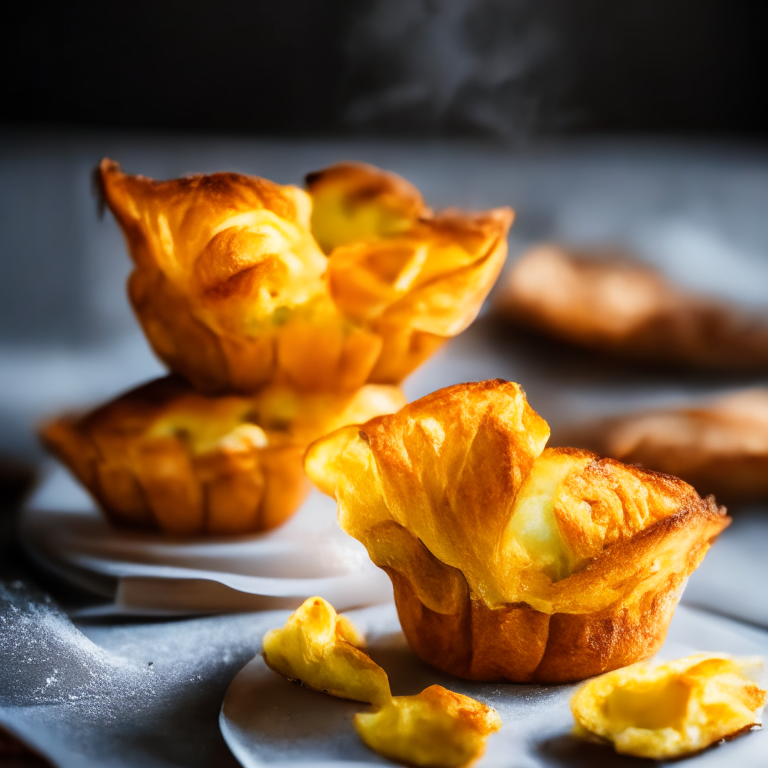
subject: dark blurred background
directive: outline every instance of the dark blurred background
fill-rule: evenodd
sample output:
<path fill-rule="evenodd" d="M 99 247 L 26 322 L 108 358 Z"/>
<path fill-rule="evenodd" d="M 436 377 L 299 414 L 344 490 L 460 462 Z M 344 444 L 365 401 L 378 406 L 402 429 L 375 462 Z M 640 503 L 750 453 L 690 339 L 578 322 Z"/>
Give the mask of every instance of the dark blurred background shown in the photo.
<path fill-rule="evenodd" d="M 260 135 L 396 134 L 406 136 L 489 136 L 516 141 L 547 135 L 606 132 L 765 137 L 768 133 L 768 112 L 763 92 L 768 47 L 765 40 L 768 6 L 756 0 L 283 0 L 274 3 L 257 0 L 135 0 L 130 3 L 97 3 L 76 0 L 66 3 L 13 3 L 5 7 L 0 34 L 1 120 L 7 125 L 79 126 Z"/>

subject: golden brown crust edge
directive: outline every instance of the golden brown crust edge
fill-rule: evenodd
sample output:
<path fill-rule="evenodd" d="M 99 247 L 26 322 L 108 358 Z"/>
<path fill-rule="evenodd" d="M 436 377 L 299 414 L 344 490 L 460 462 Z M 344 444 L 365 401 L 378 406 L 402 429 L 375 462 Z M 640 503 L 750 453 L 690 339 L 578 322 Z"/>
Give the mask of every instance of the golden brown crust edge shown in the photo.
<path fill-rule="evenodd" d="M 176 535 L 237 535 L 267 531 L 282 524 L 296 512 L 310 489 L 302 468 L 304 445 L 246 450 L 238 455 L 219 451 L 193 460 L 172 441 L 157 444 L 156 450 L 146 452 L 141 460 L 129 460 L 127 456 L 109 457 L 100 452 L 88 435 L 83 433 L 72 420 L 62 419 L 47 425 L 41 432 L 41 438 L 46 448 L 71 470 L 88 491 L 113 525 L 154 530 Z"/>
<path fill-rule="evenodd" d="M 662 520 L 633 539 L 610 547 L 587 570 L 595 571 L 607 565 L 606 560 L 631 562 L 638 548 L 646 549 L 663 543 L 666 538 L 672 546 L 689 546 L 684 570 L 672 573 L 667 580 L 651 589 L 638 591 L 602 610 L 584 614 L 556 613 L 550 616 L 523 604 L 492 608 L 479 600 L 471 599 L 466 584 L 457 612 L 440 614 L 427 608 L 420 600 L 407 574 L 389 567 L 384 568 L 392 579 L 399 618 L 408 642 L 422 660 L 442 671 L 470 680 L 551 683 L 562 683 L 580 680 L 645 659 L 657 651 L 662 644 L 686 579 L 700 562 L 709 546 L 731 520 L 710 499 L 698 506 Z M 459 571 L 439 563 L 448 579 L 463 578 Z"/>

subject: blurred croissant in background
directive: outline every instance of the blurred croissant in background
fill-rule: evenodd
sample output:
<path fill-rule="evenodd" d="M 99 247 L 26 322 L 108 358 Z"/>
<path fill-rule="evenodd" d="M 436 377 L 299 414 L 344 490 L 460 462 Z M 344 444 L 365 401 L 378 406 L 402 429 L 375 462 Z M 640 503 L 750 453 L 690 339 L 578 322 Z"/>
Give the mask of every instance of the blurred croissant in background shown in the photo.
<path fill-rule="evenodd" d="M 337 430 L 310 445 L 305 462 L 308 477 L 323 491 L 337 499 L 340 525 L 367 547 L 371 559 L 391 576 L 402 629 L 418 656 L 439 669 L 467 679 L 554 682 L 578 680 L 646 658 L 661 646 L 684 583 L 729 520 L 711 497 L 703 501 L 693 488 L 677 478 L 640 469 L 578 449 L 546 448 L 549 426 L 531 409 L 519 385 L 497 380 L 451 386 L 414 402 L 394 414 Z"/>
<path fill-rule="evenodd" d="M 397 384 L 446 340 L 465 329 L 475 318 L 506 258 L 506 235 L 514 214 L 507 207 L 473 215 L 450 210 L 433 216 L 416 189 L 401 178 L 364 164 L 342 164 L 308 176 L 308 191 L 237 173 L 199 175 L 163 182 L 124 174 L 116 163 L 104 159 L 97 173 L 104 198 L 123 230 L 135 268 L 129 280 L 129 296 L 146 335 L 160 359 L 205 394 L 249 393 L 268 382 L 285 383 L 304 390 L 351 391 L 367 383 Z"/>
<path fill-rule="evenodd" d="M 205 397 L 178 376 L 168 376 L 138 387 L 85 415 L 63 416 L 45 426 L 41 433 L 44 445 L 74 473 L 114 524 L 187 535 L 200 534 L 234 535 L 269 530 L 286 521 L 298 508 L 310 487 L 303 472 L 303 456 L 308 444 L 317 437 L 340 426 L 396 410 L 406 402 L 398 387 L 367 385 L 352 394 L 303 393 L 281 385 L 269 385 L 253 396 Z"/>
<path fill-rule="evenodd" d="M 701 495 L 712 493 L 728 503 L 768 500 L 768 390 L 757 388 L 734 393 L 709 402 L 687 407 L 649 410 L 625 414 L 575 426 L 557 433 L 558 444 L 577 444 L 603 455 L 651 469 L 676 475 L 691 483 Z"/>
<path fill-rule="evenodd" d="M 768 317 L 748 314 L 723 302 L 684 291 L 672 285 L 650 267 L 636 262 L 623 251 L 607 250 L 580 251 L 553 244 L 542 244 L 531 249 L 518 260 L 501 283 L 495 298 L 496 312 L 516 323 L 586 348 L 649 362 L 726 370 L 768 370 Z"/>

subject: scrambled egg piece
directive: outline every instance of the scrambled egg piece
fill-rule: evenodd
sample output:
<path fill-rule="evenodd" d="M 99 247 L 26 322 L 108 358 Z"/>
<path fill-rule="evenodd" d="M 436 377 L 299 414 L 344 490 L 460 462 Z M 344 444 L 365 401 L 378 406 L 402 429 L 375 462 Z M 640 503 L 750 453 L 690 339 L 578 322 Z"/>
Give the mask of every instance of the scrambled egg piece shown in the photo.
<path fill-rule="evenodd" d="M 571 703 L 577 734 L 612 742 L 617 752 L 658 760 L 682 757 L 701 750 L 723 739 L 734 737 L 761 723 L 766 694 L 749 676 L 759 664 L 759 660 L 711 656 L 702 654 L 655 665 L 641 664 L 614 671 L 590 681 L 573 696 Z"/>
<path fill-rule="evenodd" d="M 484 754 L 486 737 L 501 728 L 501 720 L 494 710 L 470 698 L 434 685 L 415 696 L 391 697 L 387 674 L 361 650 L 366 645 L 363 637 L 348 618 L 337 615 L 332 606 L 320 597 L 309 598 L 290 618 L 283 628 L 271 630 L 264 637 L 262 654 L 267 665 L 274 671 L 309 688 L 342 698 L 374 704 L 374 712 L 356 714 L 354 723 L 358 733 L 367 746 L 386 757 L 413 765 L 440 768 L 459 768 Z"/>
<path fill-rule="evenodd" d="M 319 596 L 307 600 L 291 615 L 283 628 L 271 630 L 265 636 L 263 642 L 263 656 L 267 665 L 276 672 L 309 688 L 342 698 L 380 705 L 391 699 L 388 676 L 362 649 L 366 643 L 349 618 L 337 615 L 333 607 Z"/>
<path fill-rule="evenodd" d="M 309 489 L 303 470 L 303 455 L 308 444 L 318 436 L 343 425 L 395 410 L 406 402 L 399 388 L 370 384 L 351 394 L 306 393 L 279 384 L 264 388 L 256 396 L 205 397 L 180 378 L 171 376 L 145 384 L 83 416 L 65 416 L 45 426 L 41 436 L 46 446 L 67 465 L 115 524 L 156 529 L 175 534 L 236 534 L 268 530 L 282 523 L 297 510 Z"/>
<path fill-rule="evenodd" d="M 374 712 L 357 714 L 354 721 L 358 734 L 368 747 L 388 758 L 414 766 L 433 766 L 437 768 L 461 768 L 484 754 L 487 736 L 499 730 L 503 723 L 495 710 L 469 697 L 449 691 L 438 685 L 432 685 L 416 696 L 396 696 Z"/>
<path fill-rule="evenodd" d="M 680 480 L 573 449 L 545 449 L 550 428 L 529 405 L 519 385 L 497 380 L 449 386 L 410 404 L 393 414 L 340 429 L 311 444 L 304 463 L 308 476 L 322 491 L 336 498 L 341 527 L 365 545 L 371 558 L 392 578 L 401 625 L 411 646 L 423 660 L 446 672 L 468 679 L 555 682 L 583 679 L 648 657 L 661 646 L 683 585 L 729 520 L 712 499 L 702 500 L 693 488 Z"/>
<path fill-rule="evenodd" d="M 477 214 L 448 211 L 433 217 L 417 190 L 404 180 L 366 165 L 343 164 L 309 175 L 307 191 L 242 174 L 222 173 L 159 182 L 123 173 L 115 162 L 103 160 L 98 176 L 105 201 L 123 230 L 134 265 L 127 291 L 150 344 L 171 370 L 184 376 L 201 392 L 219 394 L 228 392 L 251 393 L 266 383 L 285 383 L 304 390 L 351 391 L 367 383 L 397 384 L 446 340 L 467 327 L 475 317 L 506 259 L 506 236 L 514 215 L 506 207 Z"/>

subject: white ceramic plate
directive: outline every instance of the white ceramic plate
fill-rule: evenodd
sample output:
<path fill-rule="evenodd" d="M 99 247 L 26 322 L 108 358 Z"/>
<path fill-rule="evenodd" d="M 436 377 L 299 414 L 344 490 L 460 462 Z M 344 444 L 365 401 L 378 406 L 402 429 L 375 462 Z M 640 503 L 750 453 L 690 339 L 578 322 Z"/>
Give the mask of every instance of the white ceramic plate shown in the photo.
<path fill-rule="evenodd" d="M 573 724 L 568 701 L 578 684 L 553 686 L 471 683 L 434 671 L 418 660 L 408 647 L 401 632 L 393 604 L 353 611 L 348 614 L 368 636 L 370 656 L 388 672 L 394 695 L 414 694 L 435 683 L 493 705 L 504 722 L 501 730 L 489 738 L 487 752 L 477 766 L 500 768 L 529 768 L 547 766 L 635 768 L 644 761 L 616 755 L 611 748 L 580 742 L 570 735 Z M 229 748 L 245 768 L 260 768 L 277 764 L 342 768 L 392 764 L 367 749 L 358 738 L 352 724 L 354 713 L 368 709 L 367 705 L 342 700 L 296 686 L 267 668 L 258 655 L 240 671 L 228 688 L 220 714 L 220 728 Z M 676 658 L 700 651 L 727 652 L 740 655 L 768 655 L 768 632 L 682 606 L 677 611 L 659 658 Z M 768 733 L 755 730 L 731 742 L 713 748 L 685 761 L 686 767 L 735 766 L 742 768 L 764 768 L 768 751 Z"/>

